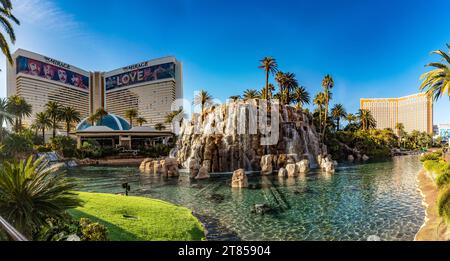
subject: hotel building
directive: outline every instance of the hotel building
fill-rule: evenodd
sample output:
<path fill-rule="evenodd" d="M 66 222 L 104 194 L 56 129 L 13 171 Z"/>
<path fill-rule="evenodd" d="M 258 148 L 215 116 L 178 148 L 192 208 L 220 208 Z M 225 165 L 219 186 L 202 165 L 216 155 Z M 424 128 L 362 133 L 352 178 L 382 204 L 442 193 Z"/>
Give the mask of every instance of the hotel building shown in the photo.
<path fill-rule="evenodd" d="M 377 129 L 392 128 L 394 131 L 397 123 L 403 123 L 406 132 L 410 132 L 415 130 L 432 134 L 433 132 L 433 104 L 432 97 L 423 93 L 422 93 L 412 95 L 398 98 L 364 98 L 360 100 L 360 108 L 371 111 L 377 123 Z"/>
<path fill-rule="evenodd" d="M 24 97 L 27 102 L 32 105 L 33 115 L 23 121 L 25 125 L 29 125 L 33 122 L 36 113 L 44 111 L 47 101 L 54 101 L 59 103 L 63 106 L 71 106 L 81 113 L 82 118 L 86 118 L 101 107 L 110 113 L 118 116 L 125 117 L 125 111 L 129 109 L 136 109 L 140 117 L 144 117 L 148 122 L 145 126 L 153 126 L 158 123 L 164 123 L 164 119 L 167 113 L 171 111 L 172 102 L 183 97 L 182 77 L 182 64 L 173 57 L 166 57 L 143 62 L 121 68 L 108 72 L 90 72 L 52 58 L 20 49 L 13 54 L 14 64 L 7 69 L 7 96 L 16 95 Z"/>

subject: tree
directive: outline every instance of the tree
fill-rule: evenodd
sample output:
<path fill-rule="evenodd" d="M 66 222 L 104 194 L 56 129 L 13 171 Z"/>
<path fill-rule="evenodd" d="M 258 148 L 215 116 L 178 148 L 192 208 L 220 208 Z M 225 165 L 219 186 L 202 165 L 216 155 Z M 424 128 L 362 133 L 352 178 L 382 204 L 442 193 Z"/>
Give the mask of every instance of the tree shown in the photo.
<path fill-rule="evenodd" d="M 204 111 L 206 107 L 211 105 L 213 101 L 213 97 L 205 90 L 201 90 L 197 95 L 195 95 L 193 103 L 195 104 L 193 105 L 200 105 L 201 107 L 201 121 L 203 124 L 205 113 Z"/>
<path fill-rule="evenodd" d="M 285 96 L 284 98 L 285 93 L 284 89 L 286 84 L 286 79 L 285 75 L 282 71 L 278 71 L 275 76 L 275 79 L 278 84 L 279 88 L 279 96 L 281 104 L 284 104 L 285 102 Z"/>
<path fill-rule="evenodd" d="M 108 112 L 102 107 L 100 107 L 90 116 L 88 120 L 91 121 L 92 125 L 95 125 L 96 122 L 100 122 L 98 123 L 102 124 L 103 118 L 108 115 Z"/>
<path fill-rule="evenodd" d="M 142 125 L 148 122 L 144 117 L 139 117 L 136 119 L 136 123 L 140 125 L 139 126 L 143 127 L 142 126 Z"/>
<path fill-rule="evenodd" d="M 229 99 L 234 102 L 239 101 L 237 100 L 241 99 L 241 96 L 239 95 L 232 95 L 234 96 L 230 96 Z"/>
<path fill-rule="evenodd" d="M 3 140 L 4 136 L 4 130 L 3 126 L 8 123 L 11 124 L 13 123 L 13 116 L 9 113 L 8 106 L 8 100 L 5 98 L 0 98 L 0 144 Z"/>
<path fill-rule="evenodd" d="M 328 111 L 329 103 L 331 99 L 331 90 L 334 86 L 334 81 L 330 74 L 326 75 L 322 81 L 322 86 L 324 90 L 325 100 L 324 116 L 325 120 L 324 123 L 323 132 L 325 132 L 328 116 Z"/>
<path fill-rule="evenodd" d="M 55 138 L 56 134 L 56 129 L 59 128 L 58 122 L 62 119 L 62 109 L 61 105 L 57 102 L 53 101 L 49 101 L 45 106 L 46 108 L 46 112 L 50 118 L 52 122 L 52 130 L 53 128 L 52 138 Z"/>
<path fill-rule="evenodd" d="M 317 105 L 319 121 L 319 126 L 320 128 L 319 133 L 323 134 L 322 133 L 323 123 L 322 117 L 323 119 L 324 111 L 323 113 L 325 102 L 326 100 L 325 95 L 323 92 L 319 92 L 316 96 L 313 101 L 314 104 Z"/>
<path fill-rule="evenodd" d="M 270 83 L 269 84 L 269 89 L 268 87 L 269 92 L 267 96 L 266 93 L 266 88 L 262 88 L 261 92 L 260 90 L 261 98 L 262 99 L 268 99 L 273 97 L 273 92 L 275 89 L 274 85 Z"/>
<path fill-rule="evenodd" d="M 36 114 L 35 124 L 38 129 L 42 130 L 42 135 L 43 141 L 45 144 L 45 130 L 48 129 L 52 127 L 52 122 L 49 116 L 46 112 L 41 112 Z"/>
<path fill-rule="evenodd" d="M 264 57 L 261 61 L 260 59 L 260 64 L 259 68 L 264 70 L 266 74 L 266 94 L 269 94 L 269 75 L 271 74 L 275 74 L 277 71 L 278 70 L 278 66 L 276 60 L 272 57 Z M 268 100 L 271 97 L 267 97 Z"/>
<path fill-rule="evenodd" d="M 81 121 L 81 114 L 76 110 L 72 107 L 69 106 L 67 107 L 62 108 L 61 112 L 61 116 L 62 120 L 64 120 L 66 124 L 66 129 L 67 135 L 68 137 L 71 129 L 71 124 L 73 123 L 77 123 Z"/>
<path fill-rule="evenodd" d="M 12 8 L 13 10 L 12 4 L 10 0 L 1 0 L 0 2 L 2 6 L 0 9 L 0 23 L 3 27 L 9 37 L 12 44 L 14 44 L 16 40 L 15 32 L 12 26 L 11 21 L 19 26 L 20 24 L 19 20 L 12 14 Z M 6 57 L 11 65 L 14 63 L 10 50 L 8 43 L 3 33 L 0 33 L 0 47 L 3 53 Z"/>
<path fill-rule="evenodd" d="M 307 91 L 303 86 L 298 86 L 294 89 L 293 94 L 293 98 L 296 104 L 297 104 L 297 108 L 301 108 L 304 104 L 309 104 L 310 102 L 310 95 Z"/>
<path fill-rule="evenodd" d="M 44 161 L 44 157 L 38 159 L 34 161 L 32 155 L 26 160 L 16 163 L 6 162 L 0 170 L 0 215 L 6 219 L 16 228 L 28 238 L 42 225 L 45 224 L 46 219 L 50 217 L 58 218 L 62 218 L 66 210 L 80 206 L 82 202 L 73 191 L 76 187 L 76 183 L 71 180 L 66 178 L 63 172 L 56 172 L 55 168 L 48 168 L 48 162 Z"/>
<path fill-rule="evenodd" d="M 159 131 L 165 130 L 167 128 L 161 123 L 156 123 L 154 128 Z"/>
<path fill-rule="evenodd" d="M 426 67 L 434 67 L 435 69 L 426 73 L 422 75 L 420 79 L 423 80 L 419 90 L 424 91 L 425 89 L 427 94 L 434 97 L 435 100 L 439 99 L 442 95 L 446 95 L 450 97 L 450 55 L 441 50 L 438 50 L 431 53 L 436 54 L 442 57 L 442 62 L 435 62 L 427 64 Z M 447 44 L 447 47 L 450 51 L 450 45 Z"/>
<path fill-rule="evenodd" d="M 297 86 L 298 88 L 298 82 L 294 73 L 288 73 L 290 72 L 286 73 L 285 74 L 285 83 L 284 81 L 285 87 L 285 99 L 287 105 L 289 105 L 291 101 L 291 93 Z"/>
<path fill-rule="evenodd" d="M 33 143 L 31 138 L 30 135 L 23 134 L 25 133 L 23 132 L 19 133 L 13 133 L 8 135 L 4 140 L 4 148 L 3 148 L 7 155 L 9 157 L 13 159 L 20 159 L 25 157 L 31 154 L 33 150 Z"/>
<path fill-rule="evenodd" d="M 339 131 L 340 129 L 340 122 L 341 118 L 347 117 L 346 116 L 346 111 L 343 105 L 341 104 L 335 104 L 331 111 L 332 116 L 335 121 L 336 121 L 336 130 Z"/>
<path fill-rule="evenodd" d="M 370 129 L 372 129 L 376 128 L 376 121 L 372 114 L 369 110 L 363 109 L 359 109 L 358 113 L 358 117 L 361 123 L 362 129 L 366 131 Z"/>
<path fill-rule="evenodd" d="M 30 117 L 32 113 L 32 106 L 26 102 L 26 100 L 22 97 L 17 95 L 13 95 L 9 97 L 8 96 L 7 108 L 10 114 L 14 115 L 14 131 L 19 133 L 22 129 L 22 119 L 25 117 Z"/>
<path fill-rule="evenodd" d="M 173 122 L 174 118 L 183 113 L 183 108 L 179 108 L 178 110 L 174 111 L 171 112 L 166 115 L 165 119 L 165 123 L 167 124 L 171 124 Z"/>
<path fill-rule="evenodd" d="M 257 90 L 253 89 L 248 89 L 244 91 L 244 95 L 243 96 L 244 100 L 258 99 L 261 98 L 261 95 Z"/>
<path fill-rule="evenodd" d="M 137 117 L 138 117 L 138 111 L 135 109 L 130 109 L 125 112 L 125 116 L 130 120 L 130 126 L 133 127 L 133 119 Z"/>

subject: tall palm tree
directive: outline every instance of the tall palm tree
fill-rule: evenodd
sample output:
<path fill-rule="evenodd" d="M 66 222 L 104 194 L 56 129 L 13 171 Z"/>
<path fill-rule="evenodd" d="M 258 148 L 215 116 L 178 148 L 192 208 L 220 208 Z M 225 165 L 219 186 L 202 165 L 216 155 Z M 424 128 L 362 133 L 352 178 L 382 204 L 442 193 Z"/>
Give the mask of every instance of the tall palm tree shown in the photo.
<path fill-rule="evenodd" d="M 279 88 L 279 96 L 281 104 L 284 104 L 285 100 L 284 102 L 285 91 L 284 91 L 286 83 L 286 78 L 285 73 L 281 72 L 283 71 L 278 71 L 275 76 L 275 79 L 278 84 Z"/>
<path fill-rule="evenodd" d="M 95 125 L 98 121 L 101 124 L 104 117 L 108 115 L 108 112 L 102 107 L 98 108 L 88 119 L 91 123 L 93 125 Z"/>
<path fill-rule="evenodd" d="M 138 111 L 135 109 L 130 109 L 125 112 L 125 116 L 130 120 L 130 126 L 133 127 L 133 119 L 137 117 L 138 117 Z"/>
<path fill-rule="evenodd" d="M 298 109 L 299 109 L 305 104 L 309 104 L 310 102 L 310 95 L 306 89 L 302 86 L 297 86 L 293 91 L 293 98 L 296 103 Z"/>
<path fill-rule="evenodd" d="M 205 114 L 204 109 L 205 111 L 205 108 L 213 104 L 213 98 L 206 90 L 202 90 L 196 95 L 195 95 L 193 103 L 195 104 L 193 105 L 200 105 L 201 107 L 201 121 L 203 124 Z"/>
<path fill-rule="evenodd" d="M 329 103 L 331 99 L 331 90 L 334 86 L 334 81 L 331 75 L 327 74 L 322 81 L 322 86 L 324 90 L 325 98 L 325 102 L 324 115 L 325 121 L 323 122 L 324 126 L 322 132 L 323 130 L 323 135 L 325 135 L 325 130 L 327 126 L 328 112 Z"/>
<path fill-rule="evenodd" d="M 68 137 L 71 129 L 72 122 L 73 123 L 79 123 L 81 120 L 81 114 L 77 110 L 72 107 L 69 106 L 67 107 L 62 108 L 61 112 L 61 116 L 62 120 L 64 120 L 66 124 L 66 131 Z"/>
<path fill-rule="evenodd" d="M 143 127 L 142 126 L 142 125 L 148 122 L 144 117 L 139 117 L 136 119 L 136 123 L 140 125 L 139 126 Z"/>
<path fill-rule="evenodd" d="M 237 100 L 241 99 L 241 96 L 239 95 L 232 95 L 234 96 L 230 96 L 229 99 L 234 102 L 238 101 Z"/>
<path fill-rule="evenodd" d="M 397 123 L 395 126 L 396 132 L 397 130 L 397 135 L 399 138 L 399 148 L 401 144 L 401 142 L 406 135 L 405 128 L 403 123 Z"/>
<path fill-rule="evenodd" d="M 54 139 L 56 136 L 56 129 L 60 128 L 59 127 L 58 123 L 62 118 L 62 109 L 61 105 L 57 102 L 53 101 L 49 101 L 45 106 L 46 108 L 46 112 L 51 119 L 52 123 L 52 127 L 53 131 L 52 136 Z"/>
<path fill-rule="evenodd" d="M 286 73 L 285 74 L 285 94 L 286 104 L 288 104 L 289 105 L 291 101 L 291 93 L 297 86 L 298 88 L 298 82 L 294 73 L 288 73 L 290 72 Z"/>
<path fill-rule="evenodd" d="M 33 161 L 33 155 L 26 160 L 15 163 L 5 162 L 0 170 L 0 215 L 6 219 L 25 236 L 29 238 L 50 217 L 57 218 L 63 218 L 66 210 L 83 205 L 77 194 L 73 192 L 77 186 L 73 180 L 66 178 L 63 172 L 59 172 L 54 168 L 48 168 L 48 162 L 45 162 L 43 157 Z"/>
<path fill-rule="evenodd" d="M 336 130 L 339 131 L 340 129 L 340 122 L 341 118 L 345 118 L 347 114 L 345 109 L 343 105 L 341 104 L 335 104 L 331 111 L 332 116 L 336 121 Z"/>
<path fill-rule="evenodd" d="M 7 107 L 10 114 L 14 115 L 15 120 L 14 127 L 15 132 L 17 132 L 21 131 L 22 127 L 22 119 L 25 117 L 30 117 L 32 113 L 32 106 L 26 102 L 26 100 L 22 97 L 17 95 L 13 95 L 9 97 L 8 98 Z"/>
<path fill-rule="evenodd" d="M 449 54 L 441 50 L 438 50 L 431 53 L 438 54 L 441 58 L 441 62 L 435 62 L 427 64 L 426 67 L 434 67 L 435 69 L 426 73 L 421 76 L 422 83 L 419 89 L 422 91 L 426 90 L 426 94 L 433 96 L 435 100 L 439 99 L 442 95 L 446 95 L 450 97 L 450 58 Z M 450 51 L 450 45 L 447 44 L 447 47 Z"/>
<path fill-rule="evenodd" d="M 261 98 L 262 99 L 268 99 L 273 97 L 273 92 L 275 89 L 274 85 L 271 83 L 269 83 L 269 89 L 268 87 L 269 92 L 270 93 L 266 94 L 266 88 L 262 88 L 261 92 L 260 90 Z"/>
<path fill-rule="evenodd" d="M 266 94 L 269 94 L 269 76 L 270 74 L 274 74 L 277 72 L 278 68 L 278 66 L 276 60 L 272 57 L 264 57 L 261 61 L 260 59 L 260 64 L 259 68 L 264 70 L 266 74 Z M 267 97 L 268 100 L 271 97 Z"/>
<path fill-rule="evenodd" d="M 326 101 L 325 95 L 323 92 L 319 92 L 315 97 L 313 101 L 314 104 L 317 105 L 319 114 L 319 126 L 320 128 L 319 133 L 322 133 L 323 123 L 322 119 L 322 115 L 324 115 L 324 111 L 323 113 L 325 103 Z"/>
<path fill-rule="evenodd" d="M 370 111 L 366 109 L 359 109 L 358 113 L 358 117 L 361 123 L 362 128 L 363 130 L 367 130 L 376 128 L 376 121 L 371 112 L 372 111 Z"/>
<path fill-rule="evenodd" d="M 357 119 L 358 119 L 356 115 L 351 113 L 348 113 L 345 117 L 346 121 L 347 119 L 348 124 L 351 124 L 357 121 Z"/>
<path fill-rule="evenodd" d="M 38 129 L 42 130 L 42 136 L 44 144 L 45 142 L 45 131 L 46 129 L 50 129 L 53 125 L 52 126 L 52 121 L 48 114 L 45 112 L 41 112 L 36 114 L 35 124 Z"/>
<path fill-rule="evenodd" d="M 259 99 L 261 96 L 260 92 L 254 89 L 248 89 L 244 91 L 244 95 L 243 96 L 244 100 Z"/>
<path fill-rule="evenodd" d="M 3 130 L 3 126 L 8 123 L 11 124 L 13 123 L 13 115 L 10 114 L 8 108 L 8 100 L 5 98 L 0 98 L 0 144 L 3 140 L 4 135 Z"/>
<path fill-rule="evenodd" d="M 166 115 L 165 119 L 165 123 L 170 124 L 173 122 L 174 118 L 180 114 L 184 113 L 183 112 L 183 108 L 179 108 L 178 110 L 174 111 L 171 112 Z"/>
<path fill-rule="evenodd" d="M 165 129 L 166 129 L 165 125 L 164 125 L 161 123 L 156 123 L 154 128 L 159 131 L 161 131 Z"/>
<path fill-rule="evenodd" d="M 12 8 L 13 10 L 12 4 L 10 0 L 1 0 L 0 2 L 2 7 L 0 9 L 0 23 L 6 32 L 12 44 L 15 44 L 16 38 L 14 30 L 11 22 L 16 23 L 14 24 L 20 25 L 19 21 L 12 13 Z M 12 57 L 8 43 L 3 33 L 0 33 L 0 47 L 3 53 L 7 58 L 11 65 L 14 63 Z"/>

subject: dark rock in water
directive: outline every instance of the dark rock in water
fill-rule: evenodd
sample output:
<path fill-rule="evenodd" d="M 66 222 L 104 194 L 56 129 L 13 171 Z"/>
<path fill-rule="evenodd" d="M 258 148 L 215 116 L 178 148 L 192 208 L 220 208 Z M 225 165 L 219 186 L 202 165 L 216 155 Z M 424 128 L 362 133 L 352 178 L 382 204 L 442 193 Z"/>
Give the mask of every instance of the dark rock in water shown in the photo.
<path fill-rule="evenodd" d="M 216 203 L 222 203 L 224 201 L 225 197 L 223 195 L 219 194 L 212 194 L 208 199 L 213 202 Z"/>
<path fill-rule="evenodd" d="M 256 204 L 253 206 L 252 213 L 253 213 L 262 215 L 275 212 L 274 211 L 274 209 L 270 206 L 267 204 Z"/>
<path fill-rule="evenodd" d="M 249 184 L 248 187 L 248 189 L 257 190 L 261 189 L 262 186 L 259 184 Z"/>

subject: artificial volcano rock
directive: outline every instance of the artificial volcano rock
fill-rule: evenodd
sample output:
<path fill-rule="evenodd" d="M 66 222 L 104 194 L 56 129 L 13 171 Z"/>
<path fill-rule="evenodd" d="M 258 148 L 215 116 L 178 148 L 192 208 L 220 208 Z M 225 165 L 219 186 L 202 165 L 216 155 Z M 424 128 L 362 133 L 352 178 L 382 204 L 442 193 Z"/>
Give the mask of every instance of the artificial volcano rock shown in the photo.
<path fill-rule="evenodd" d="M 308 159 L 312 166 L 316 166 L 316 160 L 319 155 L 327 152 L 320 148 L 318 135 L 309 114 L 289 106 L 278 105 L 278 120 L 276 120 L 275 106 L 270 106 L 266 120 L 272 128 L 271 133 L 278 131 L 278 137 L 270 146 L 262 145 L 261 141 L 265 136 L 261 131 L 260 125 L 256 124 L 262 115 L 259 111 L 261 100 L 238 101 L 233 102 L 209 108 L 205 112 L 203 121 L 201 115 L 196 115 L 191 122 L 185 122 L 181 128 L 179 138 L 177 142 L 177 158 L 183 167 L 195 171 L 201 166 L 208 172 L 230 172 L 241 168 L 247 171 L 259 171 L 263 168 L 264 172 L 268 173 L 300 160 Z M 192 162 L 199 164 L 194 168 L 190 167 Z M 270 155 L 274 157 L 266 157 L 264 162 L 262 157 Z M 261 166 L 262 160 L 264 164 Z"/>

